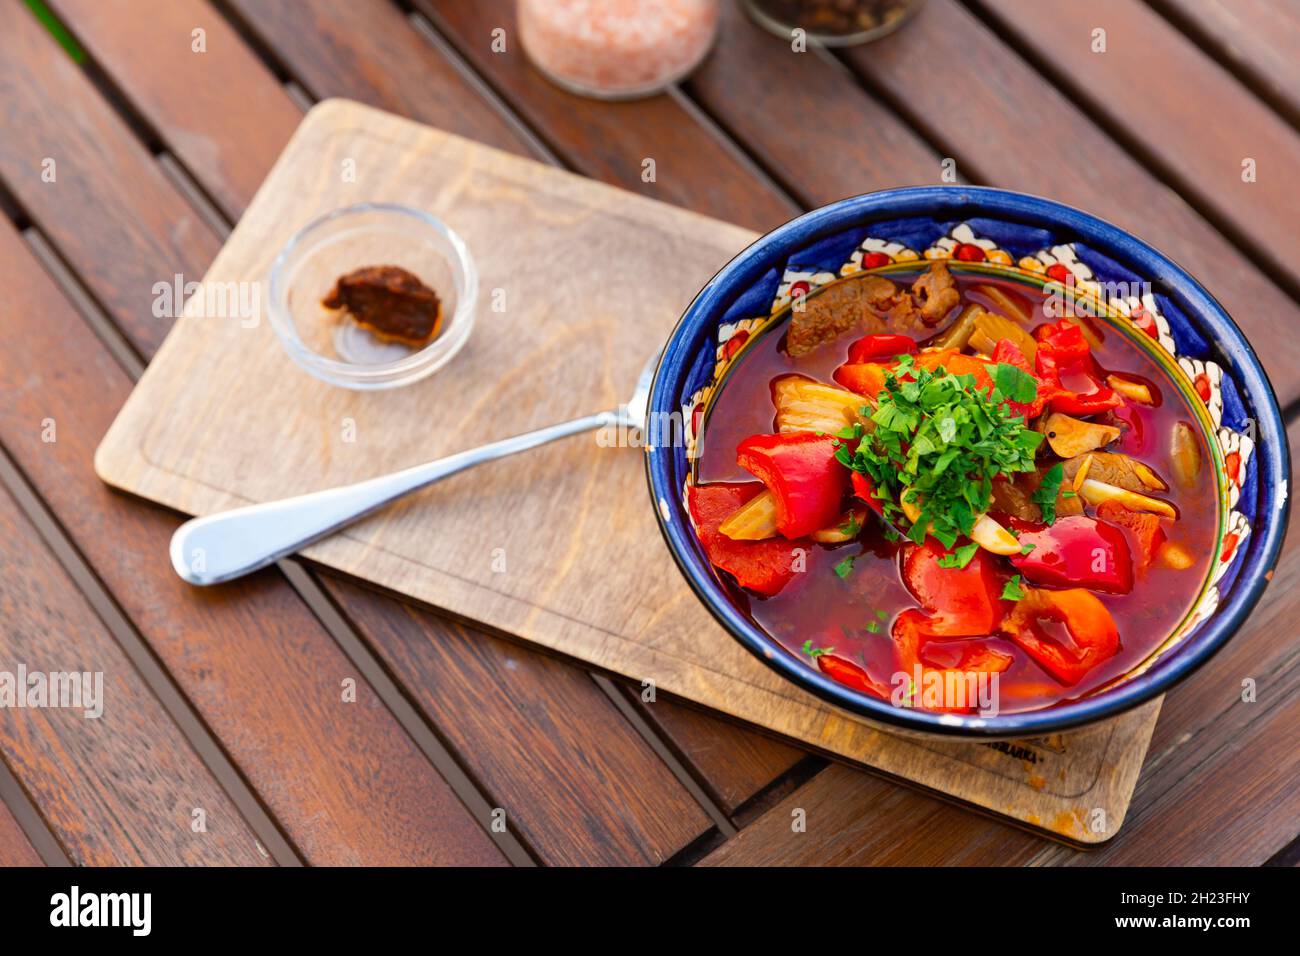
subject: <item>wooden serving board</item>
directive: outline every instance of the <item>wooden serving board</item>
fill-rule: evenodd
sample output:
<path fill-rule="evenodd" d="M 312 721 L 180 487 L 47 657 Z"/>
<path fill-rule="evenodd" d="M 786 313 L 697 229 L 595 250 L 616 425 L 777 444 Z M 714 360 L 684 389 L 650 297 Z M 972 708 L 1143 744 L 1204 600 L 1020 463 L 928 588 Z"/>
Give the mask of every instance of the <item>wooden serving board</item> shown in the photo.
<path fill-rule="evenodd" d="M 258 282 L 266 303 L 266 277 L 275 254 L 293 231 L 317 215 L 359 201 L 394 201 L 426 209 L 444 219 L 467 241 L 481 273 L 477 326 L 461 354 L 433 377 L 406 388 L 366 393 L 329 386 L 295 367 L 266 322 L 207 316 L 187 306 L 107 435 L 95 456 L 98 475 L 113 486 L 195 515 L 354 481 L 622 402 L 646 357 L 661 343 L 697 290 L 755 236 L 749 231 L 587 180 L 350 102 L 333 100 L 315 107 L 304 120 L 206 276 L 207 283 Z M 638 450 L 606 447 L 586 435 L 453 477 L 305 551 L 312 560 L 502 632 L 612 671 L 827 753 L 1085 844 L 1109 840 L 1121 825 L 1159 708 L 1159 700 L 1108 723 L 1068 735 L 1009 744 L 952 744 L 886 733 L 797 689 L 750 656 L 706 613 L 677 571 L 656 527 Z M 672 176 L 672 157 L 664 157 L 657 175 Z"/>

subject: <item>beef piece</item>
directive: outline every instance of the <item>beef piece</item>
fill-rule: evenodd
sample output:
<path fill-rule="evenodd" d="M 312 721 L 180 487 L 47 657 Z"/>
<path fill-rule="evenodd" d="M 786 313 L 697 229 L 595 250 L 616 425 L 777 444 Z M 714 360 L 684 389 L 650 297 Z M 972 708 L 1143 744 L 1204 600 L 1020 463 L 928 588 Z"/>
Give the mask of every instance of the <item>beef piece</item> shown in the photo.
<path fill-rule="evenodd" d="M 897 292 L 897 287 L 886 279 L 876 276 L 868 276 L 861 279 L 838 282 L 807 298 L 802 304 L 802 308 L 793 310 L 786 342 L 787 352 L 792 356 L 801 356 L 853 329 L 863 327 L 868 334 L 883 331 L 885 323 L 878 313 L 879 304 L 892 298 Z"/>
<path fill-rule="evenodd" d="M 960 294 L 944 260 L 934 260 L 929 269 L 914 282 L 911 288 L 912 296 L 920 310 L 922 322 L 928 327 L 935 326 L 955 307 L 960 303 Z"/>

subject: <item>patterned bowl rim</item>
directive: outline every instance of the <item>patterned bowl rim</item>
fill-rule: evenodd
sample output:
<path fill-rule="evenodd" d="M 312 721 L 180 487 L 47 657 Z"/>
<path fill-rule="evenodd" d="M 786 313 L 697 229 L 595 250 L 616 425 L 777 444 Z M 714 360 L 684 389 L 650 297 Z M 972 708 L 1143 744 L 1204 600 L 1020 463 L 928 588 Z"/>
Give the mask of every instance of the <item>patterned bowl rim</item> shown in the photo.
<path fill-rule="evenodd" d="M 653 510 L 669 550 L 692 590 L 724 628 L 758 659 L 796 685 L 853 714 L 910 731 L 951 737 L 986 738 L 1047 734 L 1102 720 L 1134 707 L 1169 689 L 1207 661 L 1239 629 L 1258 601 L 1279 558 L 1289 516 L 1289 447 L 1274 391 L 1251 346 L 1230 316 L 1199 282 L 1167 256 L 1116 225 L 1062 203 L 1027 194 L 991 188 L 929 186 L 885 190 L 848 198 L 801 215 L 765 234 L 728 262 L 696 295 L 669 336 L 653 380 L 649 402 L 650 415 L 665 416 L 678 412 L 681 390 L 697 354 L 693 344 L 721 318 L 736 299 L 791 254 L 829 236 L 908 216 L 929 216 L 948 221 L 991 216 L 1053 231 L 1061 242 L 1083 241 L 1159 287 L 1218 350 L 1214 357 L 1230 370 L 1256 425 L 1257 498 L 1255 530 L 1250 536 L 1244 561 L 1229 592 L 1210 619 L 1155 666 L 1079 700 L 1035 711 L 986 717 L 949 715 L 895 706 L 842 685 L 791 656 L 732 603 L 701 553 L 676 489 L 671 456 L 647 447 L 646 471 Z"/>

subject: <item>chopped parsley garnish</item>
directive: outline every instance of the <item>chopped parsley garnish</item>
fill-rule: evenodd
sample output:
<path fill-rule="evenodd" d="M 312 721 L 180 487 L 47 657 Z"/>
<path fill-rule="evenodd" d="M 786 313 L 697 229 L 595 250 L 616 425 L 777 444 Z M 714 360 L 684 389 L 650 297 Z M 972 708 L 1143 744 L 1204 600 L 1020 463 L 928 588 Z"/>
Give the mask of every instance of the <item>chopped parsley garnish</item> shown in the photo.
<path fill-rule="evenodd" d="M 1036 547 L 1036 545 L 1032 543 L 1026 543 L 1021 546 L 1020 551 L 1021 555 L 1029 555 Z"/>
<path fill-rule="evenodd" d="M 904 515 L 900 503 L 904 499 L 920 512 L 906 536 L 920 545 L 929 533 L 950 550 L 960 536 L 971 534 L 977 516 L 988 511 L 993 477 L 1033 471 L 1035 453 L 1044 436 L 1026 426 L 1022 416 L 1007 406 L 1003 385 L 1011 392 L 1011 401 L 1036 397 L 1034 380 L 1012 365 L 995 366 L 994 387 L 989 395 L 977 386 L 973 375 L 953 375 L 941 367 L 933 371 L 915 366 L 912 356 L 903 356 L 887 377 L 876 406 L 855 450 L 844 445 L 837 454 L 841 463 L 869 477 L 888 523 L 897 523 Z"/>
<path fill-rule="evenodd" d="M 1039 505 L 1042 515 L 1043 522 L 1049 525 L 1053 524 L 1056 519 L 1057 498 L 1064 478 L 1063 464 L 1059 462 L 1049 469 L 1044 475 L 1037 490 L 1032 494 L 1032 500 Z"/>
<path fill-rule="evenodd" d="M 846 579 L 852 572 L 854 565 L 855 558 L 852 556 L 846 558 L 834 566 L 835 573 L 842 579 Z"/>
<path fill-rule="evenodd" d="M 992 376 L 996 388 L 1006 400 L 1020 404 L 1028 404 L 1033 402 L 1037 396 L 1037 382 L 1034 376 L 1017 366 L 1000 362 L 995 368 Z"/>
<path fill-rule="evenodd" d="M 802 647 L 803 652 L 814 659 L 822 655 L 832 653 L 834 649 L 833 647 L 823 648 L 814 648 L 810 639 L 805 641 Z"/>
<path fill-rule="evenodd" d="M 1021 587 L 1021 576 L 1018 574 L 1012 576 L 1005 584 L 1001 596 L 1002 600 L 1018 601 L 1025 597 L 1024 593 Z"/>
<path fill-rule="evenodd" d="M 881 629 L 881 623 L 873 620 L 868 622 L 865 626 L 866 631 L 873 634 L 879 633 Z"/>
<path fill-rule="evenodd" d="M 967 566 L 979 549 L 979 545 L 972 542 L 940 557 L 937 562 L 940 567 L 961 569 Z"/>
<path fill-rule="evenodd" d="M 849 518 L 843 525 L 839 526 L 838 531 L 847 537 L 856 537 L 861 530 L 861 525 L 856 516 L 851 514 Z"/>

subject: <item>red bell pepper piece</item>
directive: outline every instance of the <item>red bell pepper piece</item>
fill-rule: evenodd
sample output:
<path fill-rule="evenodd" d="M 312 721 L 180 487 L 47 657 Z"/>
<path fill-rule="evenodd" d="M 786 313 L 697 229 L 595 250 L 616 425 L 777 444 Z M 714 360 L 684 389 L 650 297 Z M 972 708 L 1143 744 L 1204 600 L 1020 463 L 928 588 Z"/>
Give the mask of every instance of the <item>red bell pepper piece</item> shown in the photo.
<path fill-rule="evenodd" d="M 821 436 L 811 433 L 781 435 L 754 435 L 742 441 L 737 450 L 737 463 L 761 480 L 775 497 L 777 529 L 787 538 L 799 538 L 835 523 L 841 512 L 841 502 L 849 486 L 849 471 L 835 456 L 842 442 L 830 436 Z"/>
<path fill-rule="evenodd" d="M 993 558 L 987 551 L 979 550 L 964 568 L 942 567 L 938 562 L 947 553 L 937 541 L 929 537 L 923 545 L 910 544 L 905 547 L 903 561 L 903 577 L 905 585 L 926 611 L 932 615 L 928 621 L 928 634 L 950 637 L 986 635 L 996 632 L 1001 611 L 999 600 L 1001 586 L 997 576 Z"/>
<path fill-rule="evenodd" d="M 850 660 L 827 653 L 821 653 L 815 657 L 820 670 L 839 683 L 854 689 L 888 699 L 889 693 L 888 687 L 873 679 L 865 669 Z"/>
<path fill-rule="evenodd" d="M 1026 423 L 1040 414 L 1059 389 L 1041 381 L 1037 381 L 1037 395 L 1031 403 L 1021 403 L 1009 401 L 1003 402 L 1006 406 L 1022 416 Z M 1035 373 L 1021 349 L 1009 339 L 1000 339 L 996 344 L 990 361 L 995 364 L 1010 364 L 1037 378 Z"/>
<path fill-rule="evenodd" d="M 1068 687 L 1078 683 L 1090 670 L 1116 654 L 1120 647 L 1118 630 L 1108 610 L 1096 596 L 1083 589 L 1056 591 L 1026 588 L 1026 593 L 1003 622 L 1003 630 L 1053 677 Z M 1064 625 L 1069 635 L 1071 647 L 1061 643 L 1041 626 L 1044 620 Z"/>
<path fill-rule="evenodd" d="M 885 517 L 882 499 L 876 497 L 876 489 L 870 477 L 858 471 L 851 471 L 851 484 L 853 495 L 863 501 L 881 517 Z"/>
<path fill-rule="evenodd" d="M 915 354 L 918 350 L 917 343 L 909 336 L 898 334 L 871 334 L 857 340 L 850 345 L 848 353 L 848 364 L 864 363 L 879 359 L 891 359 L 903 354 Z"/>
<path fill-rule="evenodd" d="M 1166 534 L 1161 526 L 1159 517 L 1153 514 L 1136 512 L 1130 510 L 1117 501 L 1106 501 L 1098 507 L 1097 514 L 1104 521 L 1126 530 L 1136 544 L 1136 556 L 1139 567 L 1146 568 L 1152 563 L 1157 552 L 1166 539 Z"/>
<path fill-rule="evenodd" d="M 929 644 L 932 656 L 928 661 L 925 657 L 927 639 L 934 636 L 934 620 L 915 608 L 901 613 L 894 623 L 892 634 L 895 646 L 897 667 L 913 681 L 919 668 L 922 682 L 936 675 L 940 681 L 936 686 L 947 688 L 950 683 L 947 679 L 950 674 L 964 678 L 970 674 L 1003 672 L 1015 661 L 1011 655 L 997 649 L 986 640 L 958 640 Z M 976 702 L 970 701 L 959 707 L 956 701 L 944 701 L 952 706 L 936 705 L 926 700 L 927 708 L 949 712 L 968 712 L 974 709 Z M 936 648 L 957 658 L 947 663 L 951 666 L 935 666 L 934 655 Z"/>
<path fill-rule="evenodd" d="M 869 399 L 874 403 L 885 386 L 886 377 L 891 370 L 889 365 L 871 362 L 843 364 L 834 370 L 833 377 L 837 384 Z"/>
<path fill-rule="evenodd" d="M 1064 319 L 1055 324 L 1040 326 L 1034 334 L 1039 343 L 1035 360 L 1037 379 L 1051 391 L 1050 405 L 1054 411 L 1077 416 L 1096 414 L 1119 406 L 1123 400 L 1116 392 L 1103 384 L 1095 361 L 1080 328 L 1071 321 Z"/>
<path fill-rule="evenodd" d="M 741 506 L 762 491 L 763 486 L 757 482 L 740 483 L 717 483 L 688 487 L 688 504 L 701 544 L 711 564 L 733 576 L 739 585 L 765 596 L 777 594 L 795 575 L 795 552 L 801 548 L 807 550 L 812 542 L 792 542 L 779 538 L 755 541 L 736 541 L 717 531 L 722 522 Z"/>
<path fill-rule="evenodd" d="M 1050 526 L 1015 518 L 1009 520 L 1022 545 L 1034 545 L 1030 553 L 1011 556 L 1010 561 L 1028 582 L 1059 587 L 1081 587 L 1113 594 L 1129 593 L 1133 584 L 1132 559 L 1127 539 L 1119 528 L 1087 516 L 1079 515 L 1059 519 Z"/>

